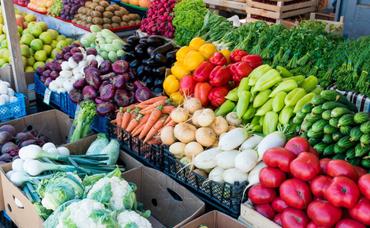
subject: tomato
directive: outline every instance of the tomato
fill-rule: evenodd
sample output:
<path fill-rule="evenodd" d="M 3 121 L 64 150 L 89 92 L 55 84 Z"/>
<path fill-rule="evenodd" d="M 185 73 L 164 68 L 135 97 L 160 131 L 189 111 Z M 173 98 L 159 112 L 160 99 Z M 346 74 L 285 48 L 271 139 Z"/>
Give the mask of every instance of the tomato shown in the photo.
<path fill-rule="evenodd" d="M 316 225 L 315 223 L 311 221 L 306 227 L 307 228 L 328 228 L 330 227 L 320 226 Z"/>
<path fill-rule="evenodd" d="M 356 220 L 366 225 L 370 226 L 370 200 L 369 200 L 365 198 L 361 198 L 358 203 L 351 209 L 349 211 L 350 216 Z"/>
<path fill-rule="evenodd" d="M 321 200 L 315 200 L 308 205 L 307 212 L 308 217 L 317 225 L 322 226 L 332 226 L 336 224 L 340 219 L 342 215 L 342 211 L 341 209 L 330 204 L 329 202 Z"/>
<path fill-rule="evenodd" d="M 342 160 L 333 160 L 329 162 L 327 166 L 327 174 L 330 176 L 335 177 L 340 176 L 344 176 L 348 177 L 353 180 L 357 180 L 358 179 L 358 175 L 355 169 L 351 164 L 346 161 Z"/>
<path fill-rule="evenodd" d="M 325 197 L 329 202 L 335 206 L 339 207 L 352 208 L 355 206 L 358 201 L 360 197 L 360 193 L 359 189 L 354 181 L 347 177 L 344 176 L 334 177 L 331 183 L 325 192 Z"/>
<path fill-rule="evenodd" d="M 297 136 L 289 140 L 286 144 L 284 148 L 288 150 L 294 154 L 297 155 L 303 152 L 308 152 L 310 147 L 309 143 L 305 138 Z"/>
<path fill-rule="evenodd" d="M 335 228 L 367 228 L 363 224 L 355 220 L 347 218 L 341 220 L 336 224 Z"/>
<path fill-rule="evenodd" d="M 282 171 L 278 169 L 269 167 L 265 167 L 260 171 L 259 176 L 259 180 L 261 185 L 268 188 L 276 188 L 280 186 L 282 182 L 286 179 L 285 173 Z"/>
<path fill-rule="evenodd" d="M 281 213 L 284 209 L 288 208 L 288 206 L 284 200 L 283 200 L 279 197 L 275 198 L 272 202 L 272 204 L 271 204 L 273 209 L 278 212 Z"/>
<path fill-rule="evenodd" d="M 328 188 L 331 183 L 332 179 L 331 177 L 320 175 L 322 176 L 318 176 L 311 181 L 310 186 L 312 192 L 314 196 L 321 198 L 324 198 L 326 189 Z"/>
<path fill-rule="evenodd" d="M 282 212 L 281 217 L 282 226 L 285 228 L 305 228 L 306 226 L 309 222 L 309 220 L 304 212 L 300 210 L 292 208 L 287 208 Z"/>
<path fill-rule="evenodd" d="M 320 160 L 320 165 L 321 171 L 323 174 L 327 174 L 327 167 L 328 163 L 332 160 L 328 158 L 324 158 Z"/>
<path fill-rule="evenodd" d="M 275 223 L 281 226 L 282 225 L 281 218 L 281 213 L 280 213 L 276 215 L 275 216 L 273 220 Z"/>
<path fill-rule="evenodd" d="M 297 158 L 293 160 L 290 164 L 290 171 L 293 176 L 299 179 L 306 181 L 310 180 L 317 176 L 320 172 L 320 165 L 318 157 L 316 157 L 313 153 L 303 152 L 299 154 Z"/>
<path fill-rule="evenodd" d="M 312 147 L 310 145 L 309 150 L 308 152 L 311 153 L 315 154 L 317 157 L 320 157 L 319 153 Z"/>
<path fill-rule="evenodd" d="M 273 219 L 275 215 L 275 211 L 274 210 L 271 206 L 270 204 L 257 204 L 259 205 L 255 205 L 255 208 L 257 212 L 258 212 L 267 218 L 271 220 Z"/>
<path fill-rule="evenodd" d="M 265 152 L 263 156 L 263 160 L 266 165 L 270 167 L 278 168 L 285 172 L 289 172 L 290 168 L 289 169 L 290 163 L 291 161 L 295 159 L 296 156 L 291 152 L 284 148 L 271 148 Z"/>
<path fill-rule="evenodd" d="M 370 174 L 366 174 L 361 177 L 360 178 L 358 182 L 358 185 L 359 189 L 364 196 L 368 199 L 370 200 Z"/>
<path fill-rule="evenodd" d="M 357 174 L 358 174 L 358 177 L 360 177 L 368 173 L 367 172 L 367 171 L 361 167 L 357 166 L 354 166 L 355 169 Z"/>
<path fill-rule="evenodd" d="M 276 197 L 276 193 L 275 193 L 274 189 L 264 187 L 260 184 L 255 184 L 257 185 L 252 186 L 249 191 L 248 193 L 248 197 L 251 201 L 252 203 L 257 204 L 264 204 L 272 202 Z"/>
<path fill-rule="evenodd" d="M 281 185 L 280 188 L 280 195 L 281 199 L 285 201 L 288 206 L 293 208 L 302 209 L 306 208 L 311 201 L 312 200 L 311 193 L 309 187 L 307 183 L 301 180 L 295 178 L 284 181 Z"/>
<path fill-rule="evenodd" d="M 185 96 L 189 96 L 193 95 L 196 83 L 196 82 L 193 78 L 193 76 L 189 75 L 188 76 L 184 76 L 180 81 L 180 90 L 184 95 Z"/>

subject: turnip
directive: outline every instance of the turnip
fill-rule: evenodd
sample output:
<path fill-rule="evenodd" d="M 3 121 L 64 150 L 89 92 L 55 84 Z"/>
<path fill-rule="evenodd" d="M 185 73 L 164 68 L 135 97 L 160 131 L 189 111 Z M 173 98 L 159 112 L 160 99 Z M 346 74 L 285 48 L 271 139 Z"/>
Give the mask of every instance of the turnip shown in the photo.
<path fill-rule="evenodd" d="M 188 98 L 190 99 L 185 99 L 184 104 L 184 108 L 189 111 L 189 113 L 193 114 L 196 111 L 201 109 L 202 108 L 201 101 L 200 103 L 199 99 L 195 98 Z"/>
<path fill-rule="evenodd" d="M 176 109 L 172 111 L 170 115 L 171 119 L 177 123 L 181 123 L 187 121 L 189 116 L 189 115 L 188 111 L 183 108 L 179 107 L 176 108 Z"/>
<path fill-rule="evenodd" d="M 218 118 L 217 116 L 211 125 L 211 127 L 217 135 L 221 135 L 223 133 L 227 132 L 229 126 L 228 125 L 227 121 L 222 116 L 218 116 Z"/>
<path fill-rule="evenodd" d="M 208 147 L 212 146 L 217 139 L 217 135 L 216 134 L 211 128 L 206 127 L 202 127 L 198 129 L 197 129 L 195 133 L 195 137 L 197 142 L 201 144 L 203 146 Z"/>
<path fill-rule="evenodd" d="M 231 125 L 235 126 L 239 126 L 242 122 L 238 117 L 236 112 L 231 112 L 227 114 L 226 117 L 227 122 Z"/>
<path fill-rule="evenodd" d="M 279 131 L 276 131 L 264 137 L 262 141 L 258 144 L 257 149 L 259 157 L 259 161 L 261 161 L 264 154 L 268 149 L 276 147 L 282 147 L 285 145 L 286 139 L 286 138 L 283 132 Z"/>
<path fill-rule="evenodd" d="M 246 173 L 253 169 L 257 163 L 258 161 L 258 156 L 257 151 L 249 149 L 245 150 L 244 150 L 238 154 L 235 158 L 235 167 L 242 171 Z"/>
<path fill-rule="evenodd" d="M 170 153 L 172 153 L 176 158 L 180 158 L 184 156 L 184 154 L 185 144 L 180 142 L 175 142 L 177 143 L 173 143 L 169 148 Z"/>
<path fill-rule="evenodd" d="M 200 169 L 206 170 L 211 169 L 212 169 L 217 166 L 216 157 L 216 155 L 223 152 L 216 148 L 212 148 L 207 150 L 206 150 L 194 157 L 193 162 L 194 166 Z"/>
<path fill-rule="evenodd" d="M 160 133 L 160 137 L 163 144 L 169 145 L 173 144 L 176 140 L 174 134 L 174 128 L 171 126 L 165 126 L 161 131 Z"/>
<path fill-rule="evenodd" d="M 247 129 L 241 128 L 235 128 L 224 134 L 220 136 L 219 143 L 219 148 L 223 150 L 231 150 L 235 149 L 241 145 L 248 137 L 248 133 Z"/>
<path fill-rule="evenodd" d="M 191 142 L 187 144 L 186 145 L 184 149 L 185 156 L 192 159 L 199 154 L 204 151 L 202 145 L 196 142 Z"/>
<path fill-rule="evenodd" d="M 248 175 L 242 171 L 236 168 L 230 168 L 232 169 L 228 169 L 223 172 L 223 178 L 226 183 L 233 184 L 236 182 L 242 183 L 243 182 L 247 181 L 248 177 Z"/>
<path fill-rule="evenodd" d="M 188 143 L 195 140 L 195 133 L 196 129 L 193 125 L 186 123 L 180 123 L 176 125 L 174 129 L 174 136 L 180 141 L 184 143 Z"/>
<path fill-rule="evenodd" d="M 257 147 L 258 144 L 262 141 L 263 137 L 258 135 L 253 135 L 246 140 L 245 141 L 240 147 L 239 150 L 253 149 Z"/>
<path fill-rule="evenodd" d="M 236 157 L 239 153 L 239 151 L 235 150 L 231 150 L 229 151 L 225 151 L 220 153 L 216 155 L 216 162 L 217 166 L 223 168 L 223 169 L 227 169 L 235 167 L 235 159 Z"/>
<path fill-rule="evenodd" d="M 198 123 L 198 118 L 200 114 L 202 111 L 203 110 L 198 110 L 194 112 L 192 118 L 192 124 L 195 126 L 199 127 L 200 125 Z"/>
<path fill-rule="evenodd" d="M 198 115 L 197 119 L 197 123 L 202 127 L 206 127 L 211 125 L 215 118 L 215 114 L 213 110 L 208 108 L 206 109 L 201 110 L 201 111 Z"/>
<path fill-rule="evenodd" d="M 223 175 L 224 171 L 224 169 L 220 167 L 216 167 L 209 173 L 208 178 L 209 180 L 214 181 L 219 183 L 223 183 L 224 181 Z"/>

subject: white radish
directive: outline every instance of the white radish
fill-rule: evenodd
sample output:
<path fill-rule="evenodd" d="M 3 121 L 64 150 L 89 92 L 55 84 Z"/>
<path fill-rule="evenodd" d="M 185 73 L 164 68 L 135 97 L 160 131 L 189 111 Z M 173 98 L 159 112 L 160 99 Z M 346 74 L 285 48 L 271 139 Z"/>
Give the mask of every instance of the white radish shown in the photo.
<path fill-rule="evenodd" d="M 200 110 L 202 107 L 202 105 L 199 99 L 195 98 L 187 98 L 189 99 L 185 99 L 184 104 L 184 108 L 190 112 L 188 113 L 192 113 L 191 114 L 198 110 Z"/>
<path fill-rule="evenodd" d="M 261 161 L 265 152 L 269 149 L 276 147 L 282 147 L 285 145 L 286 139 L 286 138 L 283 132 L 279 131 L 276 131 L 264 137 L 264 139 L 258 144 L 257 149 L 259 157 L 259 161 Z"/>
<path fill-rule="evenodd" d="M 212 169 L 217 166 L 216 159 L 216 155 L 222 152 L 222 151 L 217 148 L 212 148 L 207 150 L 206 150 L 194 157 L 193 162 L 194 166 L 200 169 L 206 170 L 208 169 Z"/>
<path fill-rule="evenodd" d="M 259 174 L 262 168 L 266 167 L 266 166 L 264 162 L 260 162 L 249 172 L 248 179 L 248 187 L 256 184 L 259 183 Z"/>
<path fill-rule="evenodd" d="M 191 117 L 192 123 L 193 125 L 198 127 L 200 126 L 198 122 L 198 118 L 202 111 L 203 110 L 198 110 L 194 112 L 192 118 Z"/>
<path fill-rule="evenodd" d="M 174 129 L 174 136 L 180 141 L 184 143 L 188 143 L 195 140 L 195 133 L 196 129 L 193 125 L 186 123 L 180 123 L 176 125 Z"/>
<path fill-rule="evenodd" d="M 214 181 L 219 183 L 223 183 L 224 181 L 223 177 L 224 169 L 220 167 L 216 167 L 209 173 L 208 178 L 209 180 Z"/>
<path fill-rule="evenodd" d="M 231 150 L 235 149 L 241 145 L 247 138 L 248 135 L 247 134 L 246 129 L 242 128 L 235 128 L 224 134 L 220 136 L 219 143 L 219 148 L 223 150 Z"/>
<path fill-rule="evenodd" d="M 176 140 L 174 134 L 174 128 L 171 126 L 166 126 L 161 130 L 160 135 L 160 137 L 163 144 L 170 145 L 174 143 L 175 143 Z"/>
<path fill-rule="evenodd" d="M 216 162 L 217 166 L 218 166 L 224 169 L 227 169 L 235 167 L 235 158 L 239 153 L 240 152 L 236 150 L 233 150 L 229 151 L 225 151 L 220 153 L 216 155 Z"/>
<path fill-rule="evenodd" d="M 257 147 L 259 143 L 263 140 L 263 137 L 258 135 L 253 135 L 246 140 L 245 141 L 240 147 L 239 150 L 253 149 Z"/>
<path fill-rule="evenodd" d="M 248 177 L 248 175 L 242 171 L 236 168 L 233 168 L 225 170 L 223 174 L 223 178 L 226 183 L 233 184 L 236 182 L 240 182 L 241 183 L 247 181 Z"/>
<path fill-rule="evenodd" d="M 248 150 L 244 150 L 238 154 L 235 158 L 235 168 L 237 168 L 242 171 L 246 173 L 253 169 L 257 163 L 258 161 L 258 156 L 257 151 L 249 149 Z"/>

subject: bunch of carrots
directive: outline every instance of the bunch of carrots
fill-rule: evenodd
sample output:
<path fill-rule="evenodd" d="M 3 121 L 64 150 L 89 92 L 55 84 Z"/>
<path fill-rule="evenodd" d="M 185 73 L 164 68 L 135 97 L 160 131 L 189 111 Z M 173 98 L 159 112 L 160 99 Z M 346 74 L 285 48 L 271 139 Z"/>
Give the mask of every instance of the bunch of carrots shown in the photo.
<path fill-rule="evenodd" d="M 153 144 L 157 144 L 160 142 L 157 137 L 162 128 L 166 126 L 173 126 L 176 124 L 172 120 L 169 115 L 175 108 L 169 101 L 167 96 L 160 96 L 159 97 L 155 97 L 140 103 L 133 104 L 124 108 L 120 108 L 116 115 L 116 119 L 111 122 L 116 125 L 117 129 L 116 135 L 117 133 L 118 137 L 123 130 L 131 134 L 132 137 L 137 137 L 145 142 L 143 143 Z"/>

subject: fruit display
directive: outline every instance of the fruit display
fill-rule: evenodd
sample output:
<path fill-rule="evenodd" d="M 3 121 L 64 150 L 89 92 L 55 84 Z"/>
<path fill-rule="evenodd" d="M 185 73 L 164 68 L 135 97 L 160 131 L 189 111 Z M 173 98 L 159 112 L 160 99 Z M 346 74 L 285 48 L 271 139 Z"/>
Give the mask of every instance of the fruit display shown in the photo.
<path fill-rule="evenodd" d="M 163 91 L 162 84 L 165 78 L 166 68 L 170 68 L 176 60 L 176 53 L 178 49 L 171 41 L 164 38 L 160 36 L 152 35 L 154 36 L 145 36 L 140 38 L 136 36 L 132 36 L 127 39 L 127 44 L 123 48 L 126 53 L 123 58 L 125 60 L 129 62 L 131 68 L 134 72 L 138 79 L 141 81 L 156 94 L 161 94 Z M 172 86 L 176 87 L 176 85 L 168 85 Z"/>
<path fill-rule="evenodd" d="M 248 192 L 248 197 L 257 211 L 266 217 L 285 227 L 316 227 L 320 226 L 327 227 L 347 227 L 346 224 L 353 224 L 348 227 L 364 227 L 370 225 L 370 218 L 368 213 L 370 209 L 369 186 L 370 174 L 366 174 L 366 171 L 343 160 L 329 159 L 325 158 L 320 160 L 317 153 L 312 150 L 308 141 L 301 137 L 294 137 L 288 141 L 284 147 L 277 147 L 268 149 L 263 155 L 263 161 L 266 166 L 260 170 L 259 177 L 259 183 L 251 187 Z"/>
<path fill-rule="evenodd" d="M 63 6 L 63 8 L 60 15 L 62 19 L 67 20 L 72 20 L 75 15 L 80 7 L 84 5 L 85 4 L 85 0 L 62 0 Z"/>
<path fill-rule="evenodd" d="M 80 7 L 77 14 L 74 17 L 72 21 L 77 24 L 88 28 L 92 25 L 96 25 L 102 28 L 108 29 L 112 29 L 129 26 L 135 26 L 140 24 L 141 17 L 137 14 L 132 14 L 128 12 L 125 8 L 120 6 L 116 4 L 111 4 L 105 0 L 95 0 L 91 1 L 86 1 L 84 6 Z"/>
<path fill-rule="evenodd" d="M 144 8 L 149 8 L 151 4 L 151 1 L 149 0 L 121 0 L 122 3 L 130 4 L 131 5 L 138 6 Z"/>
<path fill-rule="evenodd" d="M 60 16 L 61 13 L 64 6 L 62 0 L 55 0 L 53 4 L 48 10 L 48 14 L 52 16 Z"/>
<path fill-rule="evenodd" d="M 30 1 L 27 6 L 30 9 L 40 13 L 47 13 L 49 9 L 53 5 L 55 0 L 30 0 Z"/>
<path fill-rule="evenodd" d="M 302 107 L 293 120 L 293 124 L 297 125 L 301 136 L 307 138 L 321 156 L 336 159 L 344 159 L 355 165 L 360 165 L 366 169 L 370 169 L 370 161 L 369 157 L 370 149 L 370 117 L 369 113 L 356 111 L 356 107 L 343 96 L 335 91 L 329 90 L 325 90 L 313 98 L 311 102 Z"/>

